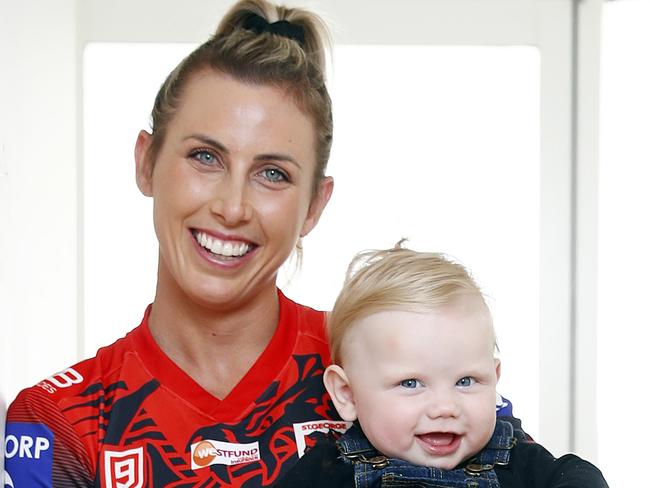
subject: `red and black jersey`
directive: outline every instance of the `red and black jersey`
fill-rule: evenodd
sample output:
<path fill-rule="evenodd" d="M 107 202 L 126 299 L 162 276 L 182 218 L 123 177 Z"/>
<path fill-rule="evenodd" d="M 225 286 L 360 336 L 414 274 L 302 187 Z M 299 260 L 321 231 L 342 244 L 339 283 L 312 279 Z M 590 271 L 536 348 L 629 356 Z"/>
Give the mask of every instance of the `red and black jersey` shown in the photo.
<path fill-rule="evenodd" d="M 163 353 L 150 335 L 147 310 L 140 326 L 110 346 L 100 349 L 95 357 L 81 362 L 21 392 L 8 410 L 5 446 L 7 484 L 17 487 L 92 487 L 115 488 L 170 487 L 255 487 L 271 485 L 293 466 L 304 451 L 331 431 L 344 431 L 349 424 L 340 420 L 322 384 L 322 373 L 330 361 L 323 313 L 294 303 L 280 293 L 280 318 L 274 337 L 248 373 L 224 400 L 217 399 L 202 388 Z"/>

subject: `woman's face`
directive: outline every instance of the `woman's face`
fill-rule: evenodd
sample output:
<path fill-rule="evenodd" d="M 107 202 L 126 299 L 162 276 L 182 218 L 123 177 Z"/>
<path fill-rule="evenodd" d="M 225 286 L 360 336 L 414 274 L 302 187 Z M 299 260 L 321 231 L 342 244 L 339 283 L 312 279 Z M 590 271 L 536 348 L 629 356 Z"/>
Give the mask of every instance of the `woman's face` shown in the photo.
<path fill-rule="evenodd" d="M 270 86 L 246 84 L 214 71 L 203 71 L 193 76 L 186 84 L 180 106 L 167 127 L 165 138 L 155 161 L 149 161 L 146 155 L 152 136 L 141 131 L 136 144 L 137 179 L 141 192 L 154 198 L 154 224 L 160 246 L 159 285 L 176 287 L 194 301 L 210 307 L 236 307 L 265 292 L 274 293 L 276 272 L 292 251 L 299 236 L 304 236 L 314 227 L 331 193 L 333 181 L 328 177 L 319 183 L 317 194 L 312 193 L 316 164 L 315 147 L 316 136 L 312 120 L 302 112 L 282 89 Z"/>

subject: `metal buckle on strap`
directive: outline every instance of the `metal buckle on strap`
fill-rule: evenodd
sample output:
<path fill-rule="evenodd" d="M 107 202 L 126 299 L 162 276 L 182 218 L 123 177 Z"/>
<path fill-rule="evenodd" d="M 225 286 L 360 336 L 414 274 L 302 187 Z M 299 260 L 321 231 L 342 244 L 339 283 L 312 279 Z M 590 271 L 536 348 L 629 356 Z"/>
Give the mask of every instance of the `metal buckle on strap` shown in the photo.
<path fill-rule="evenodd" d="M 372 452 L 368 450 L 358 451 L 351 452 L 347 453 L 339 449 L 342 455 L 348 459 L 353 462 L 358 462 L 366 464 L 370 464 L 373 469 L 380 469 L 384 468 L 389 465 L 389 460 L 386 456 L 382 455 L 375 455 L 371 457 L 367 457 L 367 453 Z"/>
<path fill-rule="evenodd" d="M 486 464 L 470 463 L 464 467 L 464 471 L 467 475 L 474 476 L 480 476 L 480 474 L 486 471 L 492 470 L 494 466 L 493 464 Z"/>

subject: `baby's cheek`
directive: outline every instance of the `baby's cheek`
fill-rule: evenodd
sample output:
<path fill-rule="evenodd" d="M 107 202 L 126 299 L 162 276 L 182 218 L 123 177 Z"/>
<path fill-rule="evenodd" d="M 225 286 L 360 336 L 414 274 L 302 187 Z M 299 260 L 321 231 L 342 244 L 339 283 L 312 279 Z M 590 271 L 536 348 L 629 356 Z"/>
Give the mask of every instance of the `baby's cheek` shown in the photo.
<path fill-rule="evenodd" d="M 371 433 L 366 432 L 366 436 L 377 449 L 389 457 L 399 457 L 399 453 L 407 447 L 404 443 L 406 426 L 402 423 L 401 427 L 398 422 L 391 421 L 387 419 L 383 422 L 374 422 Z"/>

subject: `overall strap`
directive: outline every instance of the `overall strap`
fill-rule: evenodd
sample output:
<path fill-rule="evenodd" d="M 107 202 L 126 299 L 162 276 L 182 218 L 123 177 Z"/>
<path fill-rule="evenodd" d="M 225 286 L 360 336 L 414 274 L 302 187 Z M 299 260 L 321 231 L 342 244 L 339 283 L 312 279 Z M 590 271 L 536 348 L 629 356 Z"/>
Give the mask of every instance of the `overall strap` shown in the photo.
<path fill-rule="evenodd" d="M 514 428 L 509 422 L 497 419 L 494 432 L 490 440 L 483 450 L 473 459 L 466 465 L 466 469 L 474 465 L 483 465 L 492 467 L 494 465 L 507 465 L 510 460 L 510 454 L 511 450 L 515 445 L 517 441 L 514 435 Z"/>

